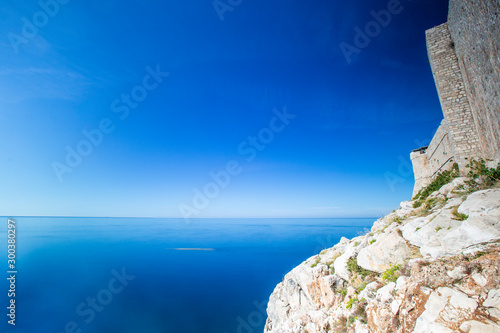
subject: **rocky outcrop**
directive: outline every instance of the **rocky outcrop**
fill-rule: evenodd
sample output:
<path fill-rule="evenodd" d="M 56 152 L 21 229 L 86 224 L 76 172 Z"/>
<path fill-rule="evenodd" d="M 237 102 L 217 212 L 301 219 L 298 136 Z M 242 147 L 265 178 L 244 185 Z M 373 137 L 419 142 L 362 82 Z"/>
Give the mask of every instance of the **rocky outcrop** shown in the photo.
<path fill-rule="evenodd" d="M 421 207 L 413 208 L 413 201 L 402 202 L 399 209 L 375 222 L 369 233 L 349 240 L 344 238 L 335 246 L 311 257 L 287 274 L 271 295 L 267 309 L 268 317 L 265 329 L 267 333 L 357 332 L 362 333 L 403 332 L 478 332 L 483 333 L 500 331 L 500 189 L 491 189 L 468 193 L 465 178 L 459 178 L 430 195 Z"/>
<path fill-rule="evenodd" d="M 412 248 L 407 243 L 406 239 L 401 236 L 399 228 L 395 230 L 383 233 L 377 238 L 375 243 L 361 250 L 357 258 L 357 264 L 365 269 L 379 273 L 383 273 L 393 265 L 396 264 L 403 264 L 413 256 Z"/>

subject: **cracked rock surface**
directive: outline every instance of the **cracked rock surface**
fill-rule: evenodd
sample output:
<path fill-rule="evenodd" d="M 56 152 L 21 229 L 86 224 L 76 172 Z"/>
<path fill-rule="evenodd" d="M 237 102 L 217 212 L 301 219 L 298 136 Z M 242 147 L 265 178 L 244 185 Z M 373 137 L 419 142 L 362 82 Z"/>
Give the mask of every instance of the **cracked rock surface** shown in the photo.
<path fill-rule="evenodd" d="M 308 259 L 288 273 L 276 287 L 270 298 L 267 309 L 266 333 L 307 333 L 346 332 L 367 333 L 390 332 L 477 332 L 484 333 L 500 331 L 500 189 L 489 189 L 468 194 L 461 191 L 456 180 L 430 195 L 427 201 L 433 204 L 424 207 L 413 208 L 413 202 L 403 202 L 398 210 L 376 221 L 368 234 L 350 239 L 343 238 L 336 246 Z"/>

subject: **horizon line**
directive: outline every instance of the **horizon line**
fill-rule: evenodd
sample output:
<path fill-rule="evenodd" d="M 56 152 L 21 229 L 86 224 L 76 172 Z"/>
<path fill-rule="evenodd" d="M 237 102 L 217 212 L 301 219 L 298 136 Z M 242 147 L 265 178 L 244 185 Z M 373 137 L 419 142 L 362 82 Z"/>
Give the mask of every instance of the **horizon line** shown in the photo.
<path fill-rule="evenodd" d="M 160 219 L 185 219 L 182 217 L 158 217 L 136 216 L 81 216 L 59 215 L 0 215 L 0 217 L 6 218 L 27 217 L 40 217 L 47 218 L 45 217 L 64 218 L 62 217 L 71 218 L 137 218 Z M 336 219 L 377 219 L 381 217 L 194 217 L 187 220 L 216 219 Z"/>

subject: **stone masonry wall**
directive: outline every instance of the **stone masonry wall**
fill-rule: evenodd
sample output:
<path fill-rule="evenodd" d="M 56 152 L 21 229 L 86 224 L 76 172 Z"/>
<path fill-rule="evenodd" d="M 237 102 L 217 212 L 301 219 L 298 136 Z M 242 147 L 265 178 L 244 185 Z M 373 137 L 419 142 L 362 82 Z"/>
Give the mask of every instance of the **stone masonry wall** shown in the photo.
<path fill-rule="evenodd" d="M 444 119 L 436 132 L 431 142 L 426 150 L 420 150 L 412 152 L 410 156 L 412 161 L 415 178 L 415 184 L 412 197 L 416 195 L 421 188 L 426 186 L 431 183 L 436 174 L 445 170 L 450 170 L 455 162 L 445 122 Z"/>
<path fill-rule="evenodd" d="M 500 159 L 500 0 L 450 0 L 448 24 L 451 35 L 455 43 L 455 51 L 457 55 L 474 119 L 480 141 L 483 157 L 491 159 Z"/>
<path fill-rule="evenodd" d="M 433 140 L 427 149 L 412 152 L 411 157 L 413 163 L 415 178 L 414 194 L 422 187 L 430 183 L 437 173 L 450 167 L 454 162 L 458 163 L 461 173 L 467 173 L 467 165 L 470 158 L 491 160 L 486 165 L 494 168 L 500 161 L 500 0 L 450 0 L 448 22 L 425 32 L 429 59 L 443 112 L 444 119 Z"/>
<path fill-rule="evenodd" d="M 473 114 L 471 109 L 458 59 L 455 50 L 455 44 L 451 36 L 447 23 L 441 25 L 426 31 L 426 38 L 428 55 L 444 117 L 442 122 L 429 146 L 425 152 L 425 156 L 418 156 L 414 153 L 411 154 L 415 178 L 414 195 L 423 187 L 430 183 L 437 173 L 450 168 L 456 162 L 459 166 L 461 171 L 465 173 L 469 158 L 475 158 L 482 157 L 481 146 Z"/>
<path fill-rule="evenodd" d="M 474 120 L 465 88 L 464 82 L 455 51 L 455 44 L 452 39 L 448 28 L 448 24 L 445 23 L 426 32 L 428 52 L 430 62 L 442 108 L 445 122 L 450 141 L 452 152 L 456 161 L 459 165 L 460 169 L 465 170 L 465 165 L 468 163 L 467 158 L 476 157 L 481 156 L 479 138 L 475 127 Z"/>
<path fill-rule="evenodd" d="M 428 164 L 426 152 L 425 150 L 417 150 L 410 153 L 410 158 L 412 162 L 414 177 L 415 177 L 414 190 L 413 188 L 412 198 L 417 194 L 420 189 L 430 184 L 431 180 Z"/>
<path fill-rule="evenodd" d="M 427 152 L 427 157 L 431 172 L 433 172 L 430 175 L 433 179 L 436 174 L 445 170 L 451 169 L 455 161 L 452 151 L 450 139 L 448 133 L 446 126 L 446 122 L 444 119 L 436 132 L 431 142 L 428 147 Z"/>

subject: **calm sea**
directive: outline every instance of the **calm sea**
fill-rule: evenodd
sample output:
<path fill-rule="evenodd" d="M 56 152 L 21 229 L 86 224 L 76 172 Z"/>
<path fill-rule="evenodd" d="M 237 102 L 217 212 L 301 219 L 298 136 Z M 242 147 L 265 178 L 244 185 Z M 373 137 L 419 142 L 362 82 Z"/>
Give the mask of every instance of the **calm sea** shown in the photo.
<path fill-rule="evenodd" d="M 310 256 L 337 243 L 341 236 L 352 238 L 371 226 L 375 219 L 198 219 L 188 223 L 180 219 L 111 218 L 14 218 L 16 223 L 15 326 L 8 324 L 9 288 L 7 259 L 7 217 L 0 219 L 0 256 L 3 280 L 0 284 L 1 316 L 0 332 L 93 333 L 126 332 L 135 333 L 241 333 L 262 332 L 265 322 L 265 308 L 270 294 L 286 273 Z"/>

